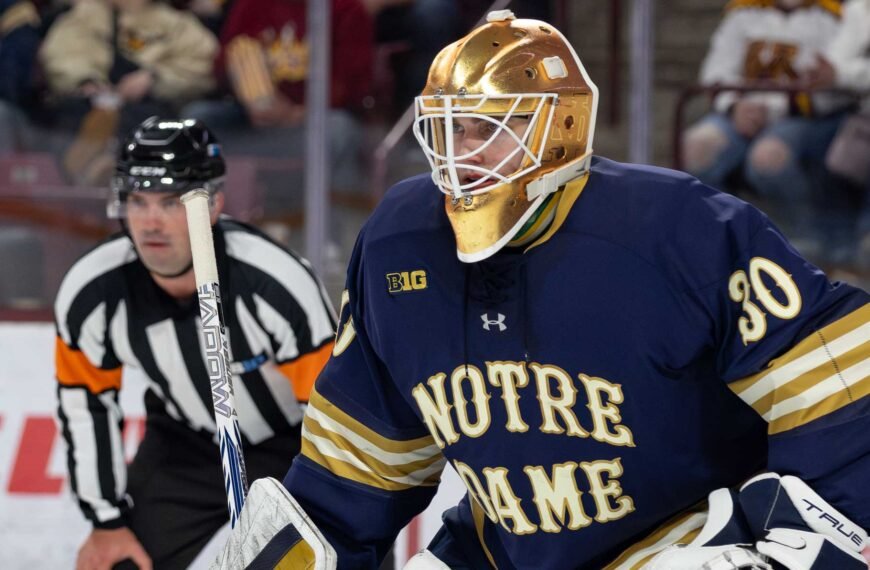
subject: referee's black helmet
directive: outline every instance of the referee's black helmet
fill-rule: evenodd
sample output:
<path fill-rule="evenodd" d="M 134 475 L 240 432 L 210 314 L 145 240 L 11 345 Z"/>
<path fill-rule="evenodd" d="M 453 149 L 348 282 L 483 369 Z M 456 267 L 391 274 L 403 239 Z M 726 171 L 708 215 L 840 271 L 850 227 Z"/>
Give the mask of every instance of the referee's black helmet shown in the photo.
<path fill-rule="evenodd" d="M 130 192 L 168 192 L 181 194 L 194 189 L 204 189 L 213 194 L 222 189 L 226 168 L 221 147 L 216 137 L 201 121 L 194 119 L 166 119 L 154 116 L 145 120 L 130 134 L 121 146 L 111 187 L 111 194 L 108 206 L 108 215 L 113 218 L 124 218 L 126 200 Z"/>

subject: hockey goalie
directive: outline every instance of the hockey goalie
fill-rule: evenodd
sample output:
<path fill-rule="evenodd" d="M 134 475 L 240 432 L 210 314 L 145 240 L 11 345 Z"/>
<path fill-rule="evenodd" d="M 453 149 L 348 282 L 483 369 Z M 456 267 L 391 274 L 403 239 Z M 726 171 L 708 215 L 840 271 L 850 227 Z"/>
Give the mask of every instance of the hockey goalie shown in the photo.
<path fill-rule="evenodd" d="M 762 212 L 685 174 L 654 167 L 617 163 L 591 154 L 598 93 L 574 50 L 560 32 L 545 22 L 519 19 L 504 10 L 437 55 L 416 106 L 415 133 L 433 172 L 403 181 L 389 191 L 361 232 L 351 258 L 333 355 L 315 385 L 304 421 L 302 450 L 283 482 L 258 481 L 216 568 L 377 568 L 401 528 L 430 503 L 447 461 L 468 488 L 466 496 L 443 516 L 443 526 L 424 552 L 411 559 L 408 568 L 669 569 L 771 568 L 844 570 L 868 568 L 864 557 L 870 514 L 870 307 L 867 292 L 833 281 L 800 256 Z"/>

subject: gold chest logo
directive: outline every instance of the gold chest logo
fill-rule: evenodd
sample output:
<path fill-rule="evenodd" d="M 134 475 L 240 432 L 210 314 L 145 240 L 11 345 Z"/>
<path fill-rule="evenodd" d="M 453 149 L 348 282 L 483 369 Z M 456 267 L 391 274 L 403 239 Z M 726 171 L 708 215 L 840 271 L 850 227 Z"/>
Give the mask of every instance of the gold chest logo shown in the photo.
<path fill-rule="evenodd" d="M 794 65 L 798 52 L 798 47 L 792 44 L 775 42 L 753 41 L 747 48 L 744 60 L 744 75 L 746 79 L 755 80 L 771 80 L 794 79 L 799 77 Z"/>
<path fill-rule="evenodd" d="M 413 291 L 422 290 L 427 288 L 427 276 L 425 270 L 418 270 L 390 273 L 386 274 L 389 294 L 394 294 Z"/>

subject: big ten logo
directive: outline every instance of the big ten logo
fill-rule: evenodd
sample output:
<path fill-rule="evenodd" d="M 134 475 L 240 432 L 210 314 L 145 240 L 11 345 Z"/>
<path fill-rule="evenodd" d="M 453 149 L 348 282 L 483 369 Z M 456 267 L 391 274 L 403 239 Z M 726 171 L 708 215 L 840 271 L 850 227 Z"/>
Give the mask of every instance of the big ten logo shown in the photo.
<path fill-rule="evenodd" d="M 392 294 L 427 289 L 427 276 L 425 270 L 415 270 L 413 271 L 408 271 L 386 274 L 386 278 L 388 283 L 388 292 Z"/>
<path fill-rule="evenodd" d="M 757 341 L 764 337 L 767 331 L 767 318 L 769 314 L 780 319 L 787 320 L 794 318 L 799 313 L 802 306 L 802 299 L 799 291 L 791 276 L 781 266 L 766 258 L 756 257 L 749 260 L 748 273 L 743 270 L 734 271 L 728 282 L 728 290 L 731 300 L 741 304 L 743 315 L 738 318 L 738 328 L 744 345 Z"/>
<path fill-rule="evenodd" d="M 67 475 L 66 446 L 62 440 L 54 417 L 45 415 L 30 415 L 24 417 L 19 434 L 16 438 L 17 444 L 13 457 L 9 457 L 5 450 L 1 449 L 0 460 L 5 467 L 11 463 L 11 467 L 2 471 L 9 473 L 5 494 L 12 495 L 22 494 L 33 495 L 57 495 L 61 493 Z M 127 463 L 131 461 L 145 432 L 145 422 L 142 416 L 132 416 L 125 419 L 123 431 L 121 435 Z M 17 422 L 11 422 L 9 417 L 0 416 L 0 430 L 9 431 L 13 429 Z"/>

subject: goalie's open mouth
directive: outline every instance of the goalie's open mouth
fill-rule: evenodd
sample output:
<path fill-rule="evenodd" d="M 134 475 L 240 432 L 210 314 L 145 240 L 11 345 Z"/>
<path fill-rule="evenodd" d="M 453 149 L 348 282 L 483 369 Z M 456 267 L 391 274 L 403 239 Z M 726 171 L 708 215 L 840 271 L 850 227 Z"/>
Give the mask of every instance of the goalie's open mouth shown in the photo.
<path fill-rule="evenodd" d="M 463 187 L 471 191 L 481 189 L 495 184 L 497 181 L 494 177 L 477 174 L 469 174 L 461 177 L 460 182 Z"/>

